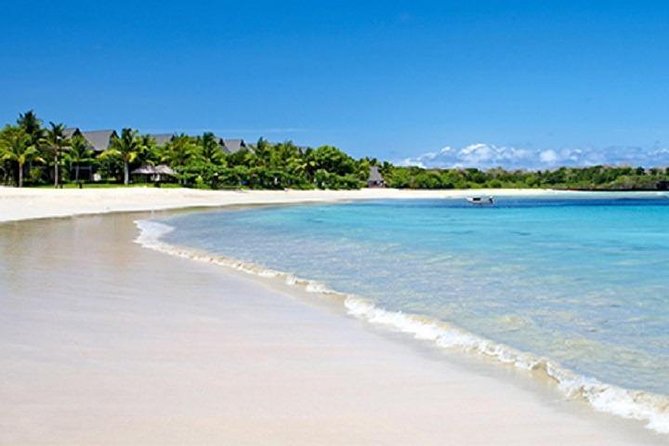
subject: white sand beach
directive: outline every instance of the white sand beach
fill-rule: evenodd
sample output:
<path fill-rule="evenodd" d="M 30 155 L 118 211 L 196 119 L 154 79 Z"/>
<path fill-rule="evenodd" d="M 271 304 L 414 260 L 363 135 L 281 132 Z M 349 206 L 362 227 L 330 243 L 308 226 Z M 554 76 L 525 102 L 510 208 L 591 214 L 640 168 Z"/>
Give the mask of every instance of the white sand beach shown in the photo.
<path fill-rule="evenodd" d="M 133 445 L 195 444 L 258 445 L 566 445 L 640 445 L 669 444 L 667 437 L 644 429 L 642 424 L 596 413 L 583 403 L 566 399 L 547 384 L 542 384 L 482 362 L 443 355 L 395 333 L 382 332 L 323 303 L 313 303 L 245 274 L 152 251 L 132 242 L 138 236 L 134 221 L 152 214 L 82 215 L 102 213 L 238 205 L 381 198 L 460 197 L 478 193 L 471 191 L 406 191 L 386 190 L 342 191 L 214 192 L 176 189 L 0 190 L 0 280 L 0 445 L 64 444 Z M 494 195 L 557 194 L 551 191 L 485 191 Z"/>
<path fill-rule="evenodd" d="M 97 213 L 140 211 L 151 211 L 184 208 L 263 204 L 276 204 L 346 200 L 384 199 L 445 198 L 459 198 L 478 195 L 509 196 L 540 196 L 551 197 L 589 194 L 584 192 L 577 192 L 531 189 L 446 190 L 409 190 L 387 189 L 337 190 L 237 191 L 215 191 L 188 189 L 162 189 L 151 187 L 142 188 L 76 189 L 23 189 L 0 187 L 0 222 L 38 218 L 57 217 Z"/>

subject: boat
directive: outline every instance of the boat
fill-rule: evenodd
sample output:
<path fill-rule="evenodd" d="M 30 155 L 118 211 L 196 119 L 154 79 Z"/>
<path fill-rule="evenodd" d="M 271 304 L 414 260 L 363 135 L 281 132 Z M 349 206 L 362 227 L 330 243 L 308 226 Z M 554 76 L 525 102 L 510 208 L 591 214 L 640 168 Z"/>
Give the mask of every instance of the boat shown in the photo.
<path fill-rule="evenodd" d="M 493 205 L 494 203 L 494 197 L 492 196 L 475 196 L 473 197 L 467 197 L 466 199 L 470 204 L 477 205 Z"/>

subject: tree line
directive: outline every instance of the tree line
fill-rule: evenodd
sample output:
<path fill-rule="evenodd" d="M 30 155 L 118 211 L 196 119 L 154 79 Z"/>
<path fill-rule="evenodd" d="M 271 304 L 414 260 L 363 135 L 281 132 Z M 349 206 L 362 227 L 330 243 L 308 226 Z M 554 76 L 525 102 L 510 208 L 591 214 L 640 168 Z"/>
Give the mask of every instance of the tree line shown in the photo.
<path fill-rule="evenodd" d="M 83 169 L 95 169 L 103 182 L 130 184 L 132 170 L 142 166 L 168 165 L 175 173 L 172 179 L 182 186 L 214 189 L 231 188 L 278 189 L 290 188 L 301 189 L 354 189 L 363 187 L 367 182 L 370 166 L 377 161 L 366 158 L 357 160 L 333 146 L 323 146 L 316 148 L 301 148 L 290 142 L 272 143 L 262 138 L 255 144 L 232 153 L 223 150 L 217 137 L 209 131 L 197 136 L 175 134 L 165 144 L 158 144 L 153 137 L 129 128 L 123 128 L 119 135 L 112 135 L 108 149 L 96 155 L 87 140 L 80 134 L 69 135 L 64 124 L 51 122 L 45 127 L 32 110 L 19 115 L 15 125 L 6 125 L 0 132 L 0 178 L 3 183 L 19 186 L 52 184 L 57 187 L 65 183 L 83 183 L 80 175 Z"/>
<path fill-rule="evenodd" d="M 215 134 L 206 132 L 198 136 L 176 134 L 166 143 L 159 145 L 153 137 L 128 128 L 112 136 L 109 146 L 101 155 L 94 153 L 88 141 L 80 134 L 69 135 L 64 124 L 51 122 L 45 126 L 32 110 L 19 115 L 14 125 L 6 125 L 0 132 L 0 183 L 19 186 L 52 184 L 57 187 L 65 183 L 83 184 L 81 173 L 83 169 L 95 169 L 102 182 L 130 184 L 132 170 L 142 166 L 168 165 L 174 172 L 174 181 L 183 186 L 214 189 L 235 188 L 268 189 L 354 189 L 366 186 L 371 166 L 378 165 L 387 186 L 397 188 L 430 189 L 503 188 L 540 188 L 598 190 L 644 190 L 665 189 L 669 188 L 669 168 L 650 168 L 622 166 L 563 167 L 550 170 L 507 170 L 500 168 L 481 170 L 474 168 L 431 169 L 401 166 L 368 158 L 355 159 L 332 145 L 310 148 L 298 147 L 293 142 L 272 143 L 262 138 L 257 143 L 233 153 L 224 152 Z"/>
<path fill-rule="evenodd" d="M 627 190 L 665 190 L 669 188 L 669 168 L 652 168 L 620 166 L 562 167 L 550 170 L 515 170 L 511 171 L 500 168 L 489 169 L 484 171 L 474 168 L 430 169 L 415 167 L 399 167 L 385 162 L 381 169 L 387 185 L 396 188 L 429 189 L 507 188 L 538 188 L 553 189 L 622 191 Z"/>

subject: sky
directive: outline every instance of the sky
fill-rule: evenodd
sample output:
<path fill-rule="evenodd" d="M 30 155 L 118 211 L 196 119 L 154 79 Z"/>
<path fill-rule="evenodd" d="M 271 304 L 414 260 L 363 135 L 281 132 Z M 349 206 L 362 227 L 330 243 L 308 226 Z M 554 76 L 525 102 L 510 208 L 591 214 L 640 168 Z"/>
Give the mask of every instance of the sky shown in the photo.
<path fill-rule="evenodd" d="M 3 3 L 0 28 L 0 122 L 14 122 L 18 113 L 33 108 L 41 118 L 87 129 L 134 127 L 144 132 L 199 132 L 211 130 L 224 137 L 241 137 L 253 142 L 261 136 L 276 141 L 291 140 L 301 145 L 335 145 L 353 155 L 428 165 L 520 166 L 528 167 L 603 162 L 642 164 L 669 163 L 669 15 L 669 1 L 565 0 L 317 1 L 64 1 L 20 0 Z"/>

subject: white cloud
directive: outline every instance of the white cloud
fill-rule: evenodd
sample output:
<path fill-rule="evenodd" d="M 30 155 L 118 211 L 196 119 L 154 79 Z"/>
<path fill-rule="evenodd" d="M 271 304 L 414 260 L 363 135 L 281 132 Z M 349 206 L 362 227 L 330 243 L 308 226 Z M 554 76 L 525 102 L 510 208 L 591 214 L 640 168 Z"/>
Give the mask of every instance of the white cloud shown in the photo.
<path fill-rule="evenodd" d="M 553 150 L 547 150 L 540 152 L 539 157 L 539 158 L 542 163 L 550 164 L 554 164 L 559 158 L 558 159 L 558 154 Z"/>
<path fill-rule="evenodd" d="M 446 146 L 436 152 L 431 152 L 412 158 L 407 158 L 399 163 L 403 165 L 413 165 L 423 167 L 473 167 L 485 169 L 495 167 L 503 167 L 509 169 L 541 169 L 565 166 L 618 165 L 627 165 L 648 167 L 669 165 L 669 148 L 660 148 L 646 149 L 639 147 L 629 147 L 613 146 L 600 149 L 592 148 L 532 149 L 508 146 L 499 146 L 492 144 L 476 143 L 459 148 Z"/>

